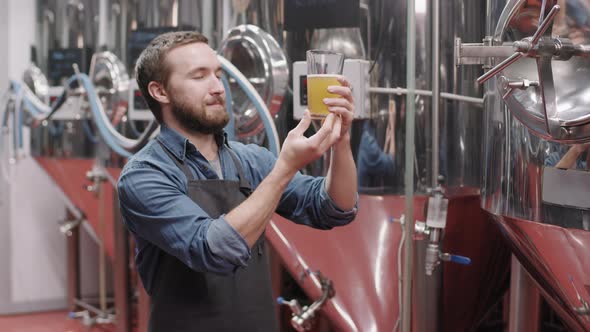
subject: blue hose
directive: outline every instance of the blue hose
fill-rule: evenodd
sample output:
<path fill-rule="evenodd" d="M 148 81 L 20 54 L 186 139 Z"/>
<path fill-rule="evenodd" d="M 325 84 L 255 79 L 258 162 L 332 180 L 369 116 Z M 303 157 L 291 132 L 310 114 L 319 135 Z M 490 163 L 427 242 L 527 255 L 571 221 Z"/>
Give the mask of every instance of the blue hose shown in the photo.
<path fill-rule="evenodd" d="M 88 101 L 95 120 L 95 122 L 101 136 L 107 145 L 116 153 L 124 157 L 130 157 L 132 154 L 119 145 L 106 126 L 101 116 L 100 102 L 96 96 L 95 88 L 86 74 L 73 75 L 66 83 L 66 87 L 71 85 L 76 81 L 80 81 L 87 93 Z M 231 69 L 222 63 L 223 70 L 231 77 L 235 79 L 238 84 L 257 109 L 264 124 L 267 135 L 267 137 L 275 137 L 272 130 L 274 124 L 272 118 L 267 117 L 265 112 L 261 112 L 267 107 L 257 99 L 255 95 L 256 91 L 251 91 L 249 86 L 234 73 Z M 222 82 L 226 91 L 226 108 L 229 113 L 230 120 L 226 128 L 228 133 L 229 139 L 235 139 L 235 120 L 232 107 L 231 89 L 225 74 L 222 78 Z M 22 100 L 34 117 L 45 116 L 49 113 L 39 108 L 26 97 Z M 18 120 L 15 119 L 15 138 L 18 139 L 19 144 L 22 148 L 22 129 L 22 117 L 19 113 Z M 269 139 L 269 150 L 278 156 L 279 148 L 274 139 Z M 19 83 L 12 81 L 13 89 L 16 93 L 22 89 Z M 89 135 L 89 127 L 85 123 L 84 128 L 86 133 L 93 142 L 97 138 L 93 135 Z M 55 106 L 64 102 L 61 97 L 66 98 L 65 93 L 56 101 Z"/>
<path fill-rule="evenodd" d="M 232 77 L 236 80 L 236 81 L 252 102 L 256 108 L 264 124 L 265 130 L 268 138 L 269 144 L 269 150 L 278 157 L 279 151 L 279 147 L 276 143 L 272 138 L 275 134 L 270 130 L 273 126 L 272 119 L 265 116 L 265 112 L 259 111 L 267 106 L 261 103 L 254 95 L 255 91 L 254 92 L 249 89 L 248 85 L 237 76 L 233 72 L 223 61 L 222 64 L 222 69 Z"/>
<path fill-rule="evenodd" d="M 86 137 L 94 144 L 97 144 L 99 141 L 98 137 L 93 133 L 90 125 L 90 121 L 87 119 L 83 120 L 82 121 L 82 127 Z"/>
<path fill-rule="evenodd" d="M 118 154 L 124 157 L 131 157 L 132 154 L 127 151 L 118 144 L 110 133 L 101 119 L 101 111 L 99 105 L 100 102 L 97 98 L 96 93 L 94 87 L 89 78 L 86 74 L 78 74 L 77 77 L 82 82 L 83 86 L 87 93 L 88 101 L 95 120 L 96 125 L 102 137 L 107 145 L 114 151 Z"/>
<path fill-rule="evenodd" d="M 229 115 L 229 121 L 227 125 L 225 130 L 228 135 L 228 140 L 235 140 L 235 120 L 233 110 L 231 90 L 229 83 L 225 74 L 221 78 L 225 91 L 226 95 L 226 110 Z"/>

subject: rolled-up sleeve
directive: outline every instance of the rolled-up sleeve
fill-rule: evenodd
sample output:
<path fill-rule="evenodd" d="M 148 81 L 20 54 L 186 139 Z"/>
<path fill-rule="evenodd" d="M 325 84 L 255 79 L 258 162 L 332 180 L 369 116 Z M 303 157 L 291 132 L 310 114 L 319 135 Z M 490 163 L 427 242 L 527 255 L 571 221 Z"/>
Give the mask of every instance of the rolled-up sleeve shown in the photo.
<path fill-rule="evenodd" d="M 357 192 L 355 205 L 352 209 L 347 211 L 340 208 L 336 204 L 329 195 L 325 188 L 325 177 L 324 179 L 321 188 L 319 196 L 320 196 L 320 205 L 324 213 L 328 218 L 332 226 L 340 226 L 345 225 L 352 221 L 356 216 L 358 209 L 358 194 Z"/>
<path fill-rule="evenodd" d="M 330 229 L 337 226 L 343 226 L 353 221 L 356 216 L 358 208 L 358 193 L 356 203 L 354 208 L 348 211 L 343 210 L 336 205 L 327 192 L 325 188 L 325 178 L 305 175 L 298 172 L 292 179 L 283 193 L 276 210 L 277 214 L 296 223 L 320 229 Z M 244 148 L 243 152 L 240 156 L 243 162 L 248 165 L 247 169 L 250 173 L 250 177 L 254 181 L 253 185 L 257 186 L 272 169 L 276 161 L 276 157 L 268 150 L 255 145 L 249 145 Z"/>
<path fill-rule="evenodd" d="M 245 266 L 251 254 L 246 242 L 226 221 L 223 216 L 216 218 L 212 218 L 197 204 L 190 199 L 179 187 L 180 178 L 174 178 L 174 172 L 168 172 L 154 168 L 149 165 L 136 165 L 126 169 L 119 179 L 118 189 L 121 212 L 127 226 L 131 232 L 178 259 L 192 269 L 201 272 L 211 272 L 221 274 L 230 273 L 240 266 Z"/>
<path fill-rule="evenodd" d="M 297 223 L 306 225 L 320 229 L 330 229 L 337 226 L 342 226 L 348 224 L 355 218 L 358 208 L 358 193 L 357 196 L 357 201 L 354 208 L 348 211 L 343 210 L 336 205 L 325 190 L 325 178 L 321 177 L 312 177 L 298 173 L 289 184 L 282 197 L 277 211 L 280 215 Z"/>

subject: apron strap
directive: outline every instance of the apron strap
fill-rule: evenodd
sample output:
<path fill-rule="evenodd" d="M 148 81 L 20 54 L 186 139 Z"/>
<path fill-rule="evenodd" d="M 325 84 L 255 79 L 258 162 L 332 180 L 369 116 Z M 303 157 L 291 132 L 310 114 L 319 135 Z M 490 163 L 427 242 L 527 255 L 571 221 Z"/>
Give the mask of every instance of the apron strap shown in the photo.
<path fill-rule="evenodd" d="M 227 143 L 226 145 L 228 149 L 227 149 L 231 157 L 238 172 L 239 179 L 240 183 L 240 191 L 241 191 L 247 196 L 249 196 L 252 192 L 251 186 L 244 174 L 244 172 L 240 162 L 237 157 L 235 153 Z"/>
<path fill-rule="evenodd" d="M 235 153 L 227 143 L 226 145 L 227 149 L 236 168 L 238 173 L 240 190 L 248 197 L 252 192 L 251 186 L 249 182 L 245 176 L 242 166 Z M 164 151 L 183 172 L 187 178 L 188 181 L 195 180 L 192 172 L 189 167 L 175 156 L 164 146 L 162 142 L 158 140 L 158 142 Z"/>
<path fill-rule="evenodd" d="M 161 146 L 164 151 L 173 161 L 183 172 L 187 178 L 187 182 L 195 179 L 192 172 L 188 166 L 183 162 L 181 161 L 175 156 L 158 140 L 158 142 Z"/>

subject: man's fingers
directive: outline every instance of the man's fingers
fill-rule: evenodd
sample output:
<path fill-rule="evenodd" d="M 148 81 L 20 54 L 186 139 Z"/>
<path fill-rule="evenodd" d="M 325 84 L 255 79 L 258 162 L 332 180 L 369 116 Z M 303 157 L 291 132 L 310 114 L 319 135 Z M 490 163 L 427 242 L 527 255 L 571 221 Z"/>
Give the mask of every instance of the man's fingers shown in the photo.
<path fill-rule="evenodd" d="M 303 117 L 300 121 L 298 125 L 290 132 L 292 132 L 298 135 L 303 135 L 305 132 L 309 127 L 311 123 L 311 117 L 309 112 L 310 111 L 306 109 L 304 112 Z"/>
<path fill-rule="evenodd" d="M 336 115 L 340 116 L 345 123 L 349 123 L 353 121 L 354 116 L 353 112 L 343 107 L 339 107 L 338 106 L 334 107 L 330 107 L 328 108 L 329 112 L 330 112 Z"/>
<path fill-rule="evenodd" d="M 320 146 L 321 142 L 322 142 L 331 134 L 334 123 L 335 114 L 329 114 L 325 119 L 320 129 L 314 135 L 310 137 L 308 142 L 313 146 Z"/>
<path fill-rule="evenodd" d="M 354 105 L 349 101 L 347 99 L 341 98 L 324 98 L 323 102 L 329 107 L 336 106 L 342 107 L 347 109 L 351 111 L 354 109 Z"/>
<path fill-rule="evenodd" d="M 335 116 L 335 120 L 334 125 L 332 131 L 331 139 L 332 143 L 330 146 L 334 143 L 338 141 L 340 139 L 342 126 L 342 118 L 339 116 Z"/>
<path fill-rule="evenodd" d="M 337 79 L 341 85 L 347 87 L 351 87 L 351 85 L 349 81 L 343 76 L 341 75 L 337 77 Z"/>
<path fill-rule="evenodd" d="M 343 86 L 339 86 L 333 85 L 335 86 L 329 86 L 328 88 L 328 92 L 342 96 L 345 99 L 352 103 L 353 101 L 352 91 L 350 87 Z"/>

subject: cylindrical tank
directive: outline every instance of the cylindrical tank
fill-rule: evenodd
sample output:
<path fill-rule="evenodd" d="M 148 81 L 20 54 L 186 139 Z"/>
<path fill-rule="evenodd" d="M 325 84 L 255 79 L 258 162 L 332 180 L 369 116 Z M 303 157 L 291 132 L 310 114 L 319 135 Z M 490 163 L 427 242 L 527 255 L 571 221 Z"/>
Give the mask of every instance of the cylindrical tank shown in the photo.
<path fill-rule="evenodd" d="M 415 98 L 416 109 L 414 170 L 416 195 L 423 198 L 435 185 L 432 180 L 440 176 L 449 206 L 443 238 L 437 250 L 471 257 L 473 264 L 468 267 L 443 262 L 430 277 L 425 272 L 427 246 L 431 243 L 427 239 L 415 242 L 412 311 L 414 331 L 457 331 L 474 330 L 501 295 L 507 275 L 509 253 L 503 244 L 501 236 L 479 208 L 479 190 L 481 181 L 483 108 L 481 104 L 460 102 L 447 99 L 440 100 L 438 131 L 432 125 L 433 110 L 431 96 L 417 94 Z M 360 192 L 366 194 L 388 194 L 399 195 L 404 192 L 406 125 L 406 95 L 377 95 L 372 100 L 372 118 L 355 126 L 353 140 L 358 147 L 356 154 Z M 415 1 L 416 40 L 407 40 L 403 31 L 407 30 L 405 1 L 380 1 L 372 11 L 381 29 L 372 33 L 375 39 L 371 52 L 378 61 L 372 72 L 372 85 L 383 87 L 406 87 L 406 47 L 410 42 L 416 46 L 416 90 L 433 90 L 433 47 L 431 43 L 434 29 L 431 3 L 427 1 Z M 440 1 L 439 60 L 440 92 L 473 97 L 482 97 L 482 89 L 475 81 L 482 72 L 481 67 L 455 67 L 453 45 L 457 37 L 468 43 L 480 43 L 485 35 L 485 3 L 480 1 Z M 438 170 L 434 170 L 433 157 L 438 159 Z M 415 205 L 415 211 L 422 211 L 425 205 Z"/>
<path fill-rule="evenodd" d="M 512 112 L 533 112 L 550 104 L 552 99 L 542 100 L 540 88 L 549 89 L 549 85 L 554 85 L 556 106 L 561 116 L 567 116 L 569 112 L 576 112 L 580 122 L 590 113 L 586 101 L 590 63 L 589 58 L 573 57 L 569 60 L 551 59 L 552 84 L 547 84 L 547 75 L 540 76 L 540 58 L 522 58 L 489 81 L 485 88 L 484 129 L 484 167 L 482 177 L 482 207 L 491 214 L 511 242 L 513 250 L 523 265 L 540 286 L 548 302 L 558 313 L 572 331 L 590 330 L 588 318 L 590 298 L 588 291 L 590 264 L 588 252 L 590 245 L 590 206 L 576 197 L 587 198 L 590 192 L 588 167 L 587 148 L 581 144 L 568 145 L 539 133 L 539 128 L 526 117 L 516 117 Z M 538 28 L 542 1 L 497 1 L 488 1 L 487 35 L 492 36 L 494 44 L 510 43 L 533 35 Z M 560 5 L 561 9 L 549 31 L 554 37 L 567 38 L 575 44 L 588 44 L 590 40 L 590 2 L 583 0 L 547 1 L 546 13 L 555 5 Z M 541 87 L 534 86 L 506 95 L 499 78 L 541 81 Z M 578 190 L 577 197 L 568 193 Z"/>
<path fill-rule="evenodd" d="M 357 125 L 354 141 L 360 146 L 357 154 L 363 161 L 368 156 L 371 164 L 372 158 L 362 149 L 380 147 L 382 151 L 372 152 L 374 159 L 388 151 L 392 158 L 386 158 L 392 166 L 386 173 L 375 171 L 384 167 L 359 168 L 359 181 L 362 189 L 369 193 L 403 193 L 405 118 L 405 96 L 372 96 L 372 119 Z M 449 187 L 469 187 L 478 188 L 480 181 L 482 108 L 478 105 L 442 99 L 440 104 L 439 173 L 445 178 L 444 184 Z M 452 45 L 456 36 L 467 42 L 480 42 L 484 32 L 484 4 L 477 1 L 454 1 L 441 4 L 440 49 L 440 91 L 480 98 L 482 91 L 474 81 L 482 69 L 473 67 L 457 69 L 454 64 Z M 406 30 L 406 2 L 376 1 L 371 8 L 371 14 L 378 27 L 372 33 L 373 40 L 371 52 L 378 62 L 372 70 L 372 85 L 384 87 L 406 87 L 406 38 L 402 31 Z M 431 96 L 416 96 L 416 188 L 419 193 L 425 193 L 430 186 L 432 158 Z M 431 90 L 431 50 L 430 39 L 432 18 L 428 1 L 416 1 L 416 43 L 416 89 Z"/>
<path fill-rule="evenodd" d="M 37 17 L 38 31 L 36 59 L 34 59 L 48 78 L 52 86 L 61 86 L 68 77 L 74 73 L 74 69 L 69 62 L 78 64 L 78 69 L 87 74 L 91 56 L 98 46 L 98 26 L 99 2 L 87 0 L 66 1 L 54 0 L 38 0 L 37 5 Z M 38 127 L 34 128 L 31 134 L 31 150 L 34 155 L 39 156 L 74 157 L 90 157 L 94 155 L 94 142 L 95 136 L 90 121 L 84 118 L 82 110 L 78 119 L 47 121 L 42 122 Z"/>

